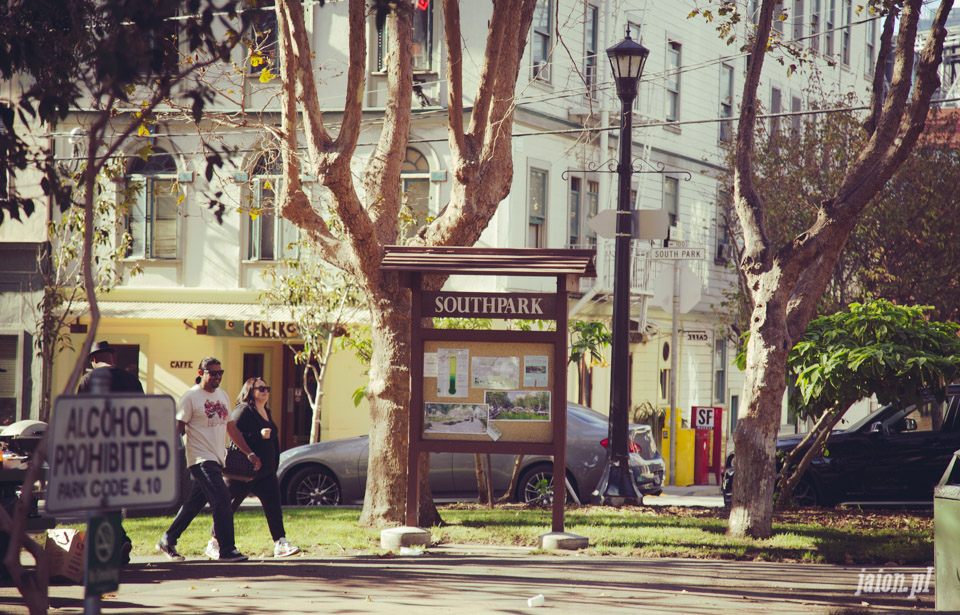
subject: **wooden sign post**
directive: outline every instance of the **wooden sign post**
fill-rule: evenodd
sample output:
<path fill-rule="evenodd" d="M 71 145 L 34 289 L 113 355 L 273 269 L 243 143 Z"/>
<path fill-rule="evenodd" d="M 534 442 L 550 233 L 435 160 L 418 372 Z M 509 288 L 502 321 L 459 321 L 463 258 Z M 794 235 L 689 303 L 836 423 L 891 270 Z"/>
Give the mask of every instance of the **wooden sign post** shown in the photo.
<path fill-rule="evenodd" d="M 552 531 L 564 532 L 566 414 L 567 292 L 579 289 L 579 277 L 595 277 L 594 251 L 513 249 L 388 247 L 382 265 L 383 270 L 401 272 L 411 291 L 411 383 L 406 524 L 416 528 L 419 514 L 419 458 L 421 453 L 440 452 L 516 454 L 553 456 L 554 485 Z M 504 293 L 424 291 L 424 275 L 480 275 L 556 277 L 556 293 Z M 544 319 L 556 322 L 555 331 L 538 331 L 437 329 L 424 326 L 424 318 Z"/>

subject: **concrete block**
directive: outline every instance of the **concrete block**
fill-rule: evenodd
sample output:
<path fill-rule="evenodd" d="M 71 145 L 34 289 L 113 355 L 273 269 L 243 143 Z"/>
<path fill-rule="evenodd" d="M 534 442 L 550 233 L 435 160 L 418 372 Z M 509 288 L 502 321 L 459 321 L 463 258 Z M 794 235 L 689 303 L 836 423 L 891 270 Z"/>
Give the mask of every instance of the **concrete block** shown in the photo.
<path fill-rule="evenodd" d="M 381 531 L 381 548 L 391 551 L 398 551 L 400 547 L 423 546 L 429 546 L 431 535 L 429 531 L 418 527 L 402 526 L 383 530 Z"/>
<path fill-rule="evenodd" d="M 538 547 L 543 550 L 577 550 L 589 547 L 589 539 L 586 537 L 564 532 L 551 532 L 538 536 Z"/>

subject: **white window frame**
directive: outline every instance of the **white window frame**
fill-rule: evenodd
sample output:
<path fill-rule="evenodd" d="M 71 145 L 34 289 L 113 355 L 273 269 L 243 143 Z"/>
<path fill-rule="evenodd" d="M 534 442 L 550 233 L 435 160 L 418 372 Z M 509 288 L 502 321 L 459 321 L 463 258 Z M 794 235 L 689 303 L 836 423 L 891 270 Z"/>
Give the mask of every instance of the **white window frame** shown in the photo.
<path fill-rule="evenodd" d="M 805 15 L 804 10 L 805 9 L 804 0 L 794 0 L 793 7 L 793 13 L 792 36 L 795 41 L 799 42 L 804 37 L 804 19 Z"/>
<path fill-rule="evenodd" d="M 125 258 L 133 260 L 151 260 L 176 261 L 179 257 L 181 225 L 180 214 L 180 203 L 186 198 L 179 186 L 175 159 L 172 154 L 158 148 L 150 156 L 167 156 L 175 168 L 157 172 L 129 172 L 126 179 L 128 188 L 140 183 L 140 187 L 125 217 L 125 229 L 133 237 Z M 173 207 L 165 201 L 164 207 L 172 210 L 174 218 L 170 217 L 171 212 L 167 211 L 159 218 L 159 198 L 173 199 Z M 162 249 L 162 245 L 171 238 L 159 230 L 172 227 L 173 231 L 172 243 L 174 250 Z M 164 224 L 172 220 L 174 224 Z"/>
<path fill-rule="evenodd" d="M 770 114 L 779 114 L 783 112 L 783 93 L 781 89 L 775 86 L 771 87 L 770 108 Z M 771 117 L 769 130 L 771 138 L 780 134 L 781 126 L 781 118 L 777 117 Z"/>
<path fill-rule="evenodd" d="M 865 51 L 865 73 L 868 78 L 872 78 L 876 65 L 876 49 L 877 19 L 870 19 L 866 22 Z"/>
<path fill-rule="evenodd" d="M 408 238 L 414 236 L 421 226 L 426 223 L 430 215 L 430 194 L 431 190 L 429 157 L 417 148 L 407 146 L 404 162 L 401 168 L 401 197 L 415 218 L 407 233 Z M 425 184 L 427 197 L 426 207 L 423 211 L 419 211 L 408 202 L 408 185 L 415 184 Z"/>
<path fill-rule="evenodd" d="M 808 47 L 815 52 L 819 52 L 819 41 L 821 10 L 821 0 L 810 0 L 811 4 L 810 17 L 810 36 L 808 40 Z"/>
<path fill-rule="evenodd" d="M 546 228 L 547 222 L 547 205 L 549 196 L 549 169 L 530 165 L 527 175 L 528 180 L 526 210 L 528 222 L 526 226 L 527 232 L 525 240 L 528 248 L 547 248 L 547 238 Z M 535 182 L 542 182 L 542 203 L 538 205 L 534 203 L 534 196 Z M 535 176 L 542 179 L 535 180 Z"/>
<path fill-rule="evenodd" d="M 725 63 L 721 63 L 720 68 L 719 109 L 719 114 L 721 118 L 730 118 L 722 120 L 719 124 L 719 141 L 726 142 L 732 139 L 733 131 L 733 118 L 735 82 L 734 77 L 735 71 L 732 65 Z"/>
<path fill-rule="evenodd" d="M 584 29 L 584 77 L 586 84 L 586 97 L 594 101 L 598 98 L 599 64 L 599 7 L 586 2 L 585 8 Z"/>
<path fill-rule="evenodd" d="M 414 3 L 411 8 L 413 14 L 412 41 L 414 46 L 419 45 L 426 47 L 426 53 L 417 53 L 415 46 L 412 55 L 414 73 L 435 73 L 433 58 L 434 54 L 434 9 L 435 1 L 430 1 L 425 10 L 418 8 L 418 3 Z M 386 26 L 381 30 L 377 32 L 377 72 L 386 72 L 386 67 L 384 62 L 390 47 Z"/>
<path fill-rule="evenodd" d="M 836 8 L 836 0 L 825 0 L 826 4 L 826 23 L 824 32 L 825 40 L 824 54 L 829 57 L 835 56 L 836 50 L 835 44 Z"/>
<path fill-rule="evenodd" d="M 790 116 L 791 127 L 795 135 L 799 135 L 802 129 L 802 115 L 799 114 L 802 112 L 802 100 L 800 96 L 794 94 L 791 97 L 791 113 L 794 114 Z"/>
<path fill-rule="evenodd" d="M 662 208 L 667 212 L 670 219 L 669 226 L 674 227 L 679 227 L 680 199 L 680 183 L 679 178 L 664 175 L 662 189 Z"/>
<path fill-rule="evenodd" d="M 531 38 L 531 78 L 542 83 L 551 83 L 551 73 L 550 56 L 552 48 L 554 35 L 554 20 L 555 0 L 538 0 L 535 7 Z M 537 23 L 538 14 L 546 6 L 546 28 Z"/>
<path fill-rule="evenodd" d="M 670 122 L 680 121 L 681 88 L 681 80 L 680 69 L 682 65 L 682 44 L 675 40 L 667 40 L 665 60 L 666 64 L 666 76 L 665 83 L 666 92 L 665 121 Z"/>
<path fill-rule="evenodd" d="M 852 0 L 841 0 L 841 17 L 843 21 L 843 26 L 841 48 L 841 63 L 845 66 L 849 67 L 851 58 L 851 42 L 852 4 Z"/>

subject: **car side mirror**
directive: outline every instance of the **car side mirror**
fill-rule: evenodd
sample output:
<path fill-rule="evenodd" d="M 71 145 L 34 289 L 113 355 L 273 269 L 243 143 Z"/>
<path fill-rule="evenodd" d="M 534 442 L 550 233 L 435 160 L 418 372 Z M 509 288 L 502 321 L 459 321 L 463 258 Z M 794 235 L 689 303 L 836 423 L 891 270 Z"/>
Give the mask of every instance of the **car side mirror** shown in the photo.
<path fill-rule="evenodd" d="M 902 431 L 908 432 L 911 431 L 916 431 L 918 427 L 916 420 L 912 418 L 904 418 L 903 421 L 903 427 Z"/>

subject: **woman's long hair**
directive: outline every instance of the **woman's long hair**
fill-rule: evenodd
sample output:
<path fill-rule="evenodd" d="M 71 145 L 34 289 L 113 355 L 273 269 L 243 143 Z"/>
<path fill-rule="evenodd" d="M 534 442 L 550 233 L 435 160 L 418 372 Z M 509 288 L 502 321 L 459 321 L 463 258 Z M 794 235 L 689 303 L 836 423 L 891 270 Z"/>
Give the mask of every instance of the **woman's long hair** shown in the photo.
<path fill-rule="evenodd" d="M 257 381 L 265 381 L 260 377 L 251 377 L 246 380 L 243 385 L 237 398 L 237 404 L 255 404 L 254 395 L 254 387 Z"/>

